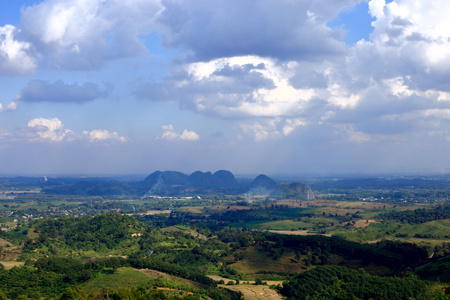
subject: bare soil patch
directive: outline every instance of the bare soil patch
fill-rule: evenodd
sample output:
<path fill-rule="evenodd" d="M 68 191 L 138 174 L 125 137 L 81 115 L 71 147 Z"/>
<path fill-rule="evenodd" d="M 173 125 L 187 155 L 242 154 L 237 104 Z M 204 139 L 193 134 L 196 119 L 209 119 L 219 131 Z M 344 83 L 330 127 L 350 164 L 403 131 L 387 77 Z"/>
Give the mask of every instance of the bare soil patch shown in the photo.
<path fill-rule="evenodd" d="M 372 223 L 376 223 L 376 221 L 374 220 L 359 220 L 355 222 L 354 227 L 359 228 L 363 228 L 368 226 Z"/>
<path fill-rule="evenodd" d="M 148 269 L 139 269 L 139 271 L 147 275 L 152 278 L 156 278 L 161 277 L 165 279 L 171 279 L 171 276 L 165 273 L 154 270 Z"/>
<path fill-rule="evenodd" d="M 0 238 L 0 246 L 7 247 L 12 247 L 13 245 L 13 244 L 5 240 Z"/>
<path fill-rule="evenodd" d="M 145 215 L 150 215 L 155 214 L 153 215 L 160 214 L 170 214 L 171 212 L 171 210 L 150 210 L 142 214 Z"/>

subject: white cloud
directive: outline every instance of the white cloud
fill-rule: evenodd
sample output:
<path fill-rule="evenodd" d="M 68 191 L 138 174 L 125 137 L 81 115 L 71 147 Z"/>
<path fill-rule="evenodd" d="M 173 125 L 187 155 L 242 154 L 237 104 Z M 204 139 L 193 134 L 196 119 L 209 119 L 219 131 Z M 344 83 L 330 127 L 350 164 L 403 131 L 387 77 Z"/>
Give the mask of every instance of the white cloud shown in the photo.
<path fill-rule="evenodd" d="M 331 83 L 327 89 L 329 93 L 328 100 L 331 104 L 332 103 L 337 106 L 345 108 L 354 108 L 357 104 L 360 99 L 360 96 L 356 94 L 350 94 L 350 91 L 346 88 L 336 83 L 332 84 Z"/>
<path fill-rule="evenodd" d="M 89 138 L 90 142 L 105 141 L 115 141 L 119 142 L 124 143 L 129 141 L 129 139 L 125 137 L 119 136 L 117 132 L 110 132 L 106 130 L 102 129 L 96 129 L 98 130 L 87 131 L 83 131 L 82 134 Z"/>
<path fill-rule="evenodd" d="M 293 74 L 291 64 L 277 65 L 273 60 L 254 56 L 248 56 L 244 57 L 237 57 L 223 58 L 204 63 L 195 63 L 188 66 L 188 75 L 192 76 L 193 80 L 192 84 L 205 85 L 211 84 L 220 88 L 213 97 L 203 97 L 199 94 L 194 97 L 194 105 L 198 111 L 212 110 L 224 116 L 229 115 L 267 116 L 271 117 L 275 116 L 290 115 L 293 110 L 297 110 L 301 108 L 303 102 L 311 99 L 314 95 L 314 89 L 296 89 L 290 84 L 289 79 Z M 254 87 L 248 86 L 249 90 L 239 91 L 239 75 L 244 75 L 248 78 L 259 78 L 263 84 L 258 85 Z M 230 74 L 221 71 L 230 69 Z M 233 84 L 237 88 L 233 91 Z M 217 99 L 215 102 L 213 98 Z"/>
<path fill-rule="evenodd" d="M 377 50 L 381 52 L 383 56 L 394 63 L 393 67 L 401 65 L 401 61 L 407 61 L 420 71 L 429 74 L 435 72 L 450 71 L 450 20 L 447 13 L 450 9 L 450 2 L 443 0 L 432 1 L 414 0 L 401 0 L 393 1 L 387 4 L 383 1 L 377 0 L 373 0 L 369 2 L 371 14 L 377 18 L 372 24 L 375 28 L 371 38 Z M 400 60 L 395 63 L 395 59 Z"/>
<path fill-rule="evenodd" d="M 19 104 L 15 101 L 12 101 L 9 103 L 5 106 L 4 107 L 2 103 L 0 103 L 0 113 L 10 111 L 15 111 L 19 108 Z"/>
<path fill-rule="evenodd" d="M 296 1 L 284 0 L 275 2 L 271 0 L 250 1 L 232 0 L 188 0 L 184 1 L 170 0 L 163 1 L 165 8 L 158 20 L 166 26 L 162 36 L 166 45 L 186 50 L 197 60 L 204 61 L 222 57 L 253 55 L 283 59 L 314 60 L 341 54 L 345 52 L 345 45 L 339 41 L 343 34 L 341 30 L 329 28 L 326 24 L 334 18 L 343 9 L 351 6 L 361 0 L 344 0 L 330 1 L 326 0 L 304 1 Z"/>
<path fill-rule="evenodd" d="M 292 63 L 280 64 L 271 59 L 254 56 L 224 58 L 210 61 L 189 64 L 180 71 L 185 75 L 181 78 L 169 76 L 164 83 L 144 85 L 136 93 L 139 97 L 146 98 L 151 97 L 150 100 L 179 100 L 182 106 L 204 114 L 211 114 L 226 118 L 247 117 L 272 117 L 296 115 L 301 113 L 306 103 L 316 95 L 313 88 L 294 88 L 290 81 L 298 64 Z"/>
<path fill-rule="evenodd" d="M 384 13 L 383 11 L 386 4 L 385 0 L 371 0 L 373 1 L 369 1 L 368 6 L 369 4 L 369 11 L 372 17 L 379 18 L 383 17 Z"/>
<path fill-rule="evenodd" d="M 197 133 L 193 131 L 189 131 L 186 129 L 184 129 L 182 134 L 180 135 L 180 139 L 186 141 L 196 141 L 200 139 L 200 137 Z"/>
<path fill-rule="evenodd" d="M 13 25 L 6 25 L 0 28 L 0 74 L 9 75 L 13 75 L 28 74 L 32 73 L 37 66 L 37 61 L 33 56 L 29 54 L 31 46 L 30 42 L 21 41 L 16 38 L 18 31 Z"/>
<path fill-rule="evenodd" d="M 276 118 L 272 119 L 268 119 L 249 123 L 243 123 L 238 125 L 237 130 L 243 134 L 237 134 L 241 139 L 243 135 L 248 135 L 252 136 L 256 142 L 260 142 L 266 140 L 279 138 L 288 136 L 294 132 L 297 127 L 301 126 L 305 126 L 308 124 L 302 119 L 291 119 Z"/>
<path fill-rule="evenodd" d="M 354 129 L 354 125 L 352 124 L 339 124 L 334 127 L 338 130 L 338 134 L 342 135 L 346 138 L 351 142 L 361 143 L 366 142 L 368 142 L 372 140 L 369 135 L 361 131 L 358 131 Z"/>
<path fill-rule="evenodd" d="M 446 112 L 450 107 L 450 56 L 450 28 L 446 12 L 450 10 L 450 2 L 444 1 L 395 0 L 387 3 L 383 0 L 371 0 L 369 4 L 370 13 L 376 20 L 372 23 L 374 30 L 369 40 L 361 40 L 339 55 L 320 60 L 312 60 L 291 56 L 261 55 L 261 51 L 239 51 L 240 43 L 231 51 L 208 53 L 200 51 L 191 56 L 201 61 L 187 64 L 169 73 L 163 81 L 144 85 L 136 93 L 139 97 L 157 101 L 178 101 L 182 109 L 188 109 L 212 117 L 218 117 L 239 123 L 235 127 L 241 136 L 250 136 L 258 141 L 289 136 L 300 127 L 321 131 L 311 136 L 317 139 L 322 133 L 327 141 L 332 138 L 358 143 L 383 140 L 389 135 L 394 136 L 424 130 L 436 130 L 436 126 L 442 126 Z M 197 24 L 188 24 L 189 28 L 183 27 L 194 16 L 179 20 L 179 30 L 168 44 L 185 46 L 194 52 L 205 46 L 191 44 L 194 38 L 187 40 Z M 299 10 L 307 15 L 307 22 L 324 26 L 324 15 L 331 16 L 319 0 L 317 8 Z M 194 17 L 217 24 L 225 21 L 203 16 L 208 7 L 203 11 L 197 3 L 185 12 L 195 12 Z M 170 1 L 170 7 L 162 15 L 162 19 L 172 14 L 179 2 Z M 175 139 L 180 135 L 173 130 L 167 130 L 166 139 Z M 197 29 L 205 36 L 209 36 L 206 25 L 205 29 Z M 219 41 L 204 39 L 215 46 Z M 222 30 L 232 30 L 233 24 Z M 205 51 L 216 51 L 205 47 Z M 270 43 L 270 37 L 265 42 Z"/>
<path fill-rule="evenodd" d="M 287 119 L 285 124 L 282 129 L 282 132 L 284 136 L 288 136 L 289 135 L 299 126 L 305 126 L 308 124 L 302 119 Z"/>
<path fill-rule="evenodd" d="M 161 5 L 159 0 L 133 0 L 125 1 L 113 0 L 109 1 L 99 0 L 46 0 L 34 5 L 23 9 L 20 27 L 24 36 L 33 43 L 45 62 L 50 64 L 57 68 L 80 69 L 96 69 L 104 66 L 108 60 L 134 56 L 147 52 L 146 48 L 139 38 L 140 34 L 147 34 L 155 28 L 154 19 L 162 9 Z"/>
<path fill-rule="evenodd" d="M 37 118 L 29 121 L 27 126 L 28 126 L 30 136 L 29 137 L 30 141 L 36 141 L 40 142 L 42 141 L 57 142 L 61 142 L 64 140 L 71 140 L 73 133 L 71 130 L 65 129 L 61 121 L 57 118 L 49 119 L 41 118 Z"/>
<path fill-rule="evenodd" d="M 181 134 L 175 131 L 172 124 L 167 124 L 169 125 L 164 125 L 160 127 L 163 132 L 160 138 L 160 139 L 172 141 L 178 140 L 187 141 L 196 141 L 200 139 L 200 137 L 196 132 L 185 129 L 183 131 Z"/>
<path fill-rule="evenodd" d="M 271 120 L 273 121 L 266 122 L 263 124 L 259 122 L 255 122 L 248 124 L 243 124 L 239 125 L 239 129 L 246 135 L 253 135 L 256 142 L 264 141 L 264 140 L 272 138 L 276 138 L 280 136 L 280 133 L 277 128 L 277 121 L 275 120 Z"/>
<path fill-rule="evenodd" d="M 114 142 L 125 143 L 130 141 L 129 138 L 121 136 L 116 132 L 111 132 L 104 129 L 98 129 L 89 131 L 87 130 L 79 134 L 69 129 L 65 129 L 63 124 L 60 119 L 56 118 L 49 119 L 45 118 L 35 118 L 28 122 L 27 126 L 13 133 L 9 133 L 3 138 L 4 140 L 18 142 L 23 141 L 49 143 L 58 143 L 82 141 L 86 139 L 93 143 L 98 142 Z"/>

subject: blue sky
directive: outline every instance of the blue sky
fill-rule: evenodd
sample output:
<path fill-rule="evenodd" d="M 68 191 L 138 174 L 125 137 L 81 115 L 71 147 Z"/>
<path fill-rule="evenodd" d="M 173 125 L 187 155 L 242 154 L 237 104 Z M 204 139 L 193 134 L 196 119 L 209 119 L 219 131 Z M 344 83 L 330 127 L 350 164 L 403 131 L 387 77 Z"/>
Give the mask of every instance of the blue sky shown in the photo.
<path fill-rule="evenodd" d="M 77 0 L 52 0 L 32 1 L 0 0 L 0 173 L 40 175 L 63 174 L 147 174 L 156 170 L 203 171 L 230 170 L 235 173 L 312 174 L 448 173 L 450 169 L 449 145 L 450 141 L 450 23 L 446 15 L 450 8 L 448 1 L 393 0 L 336 0 L 260 1 L 224 0 L 133 0 L 129 1 Z"/>

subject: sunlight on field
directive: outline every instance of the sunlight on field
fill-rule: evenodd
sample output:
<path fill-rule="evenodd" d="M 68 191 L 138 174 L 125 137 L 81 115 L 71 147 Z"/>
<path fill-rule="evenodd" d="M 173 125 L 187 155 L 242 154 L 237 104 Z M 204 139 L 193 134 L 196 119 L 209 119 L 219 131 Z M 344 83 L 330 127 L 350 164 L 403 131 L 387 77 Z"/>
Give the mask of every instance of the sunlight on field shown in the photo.
<path fill-rule="evenodd" d="M 243 295 L 243 299 L 248 300 L 262 300 L 266 299 L 275 300 L 280 300 L 284 298 L 274 290 L 270 289 L 269 285 L 262 285 L 242 284 L 237 285 L 219 285 L 225 287 L 231 290 L 240 291 Z"/>
<path fill-rule="evenodd" d="M 149 215 L 166 214 L 170 214 L 171 212 L 171 210 L 148 210 L 150 211 L 145 211 L 147 212 L 140 214 L 143 215 Z"/>
<path fill-rule="evenodd" d="M 5 240 L 0 238 L 0 246 L 4 247 L 7 246 L 5 247 L 9 247 L 13 246 L 11 243 Z"/>
<path fill-rule="evenodd" d="M 375 220 L 359 220 L 355 222 L 354 227 L 359 228 L 363 228 L 368 226 L 373 223 L 377 223 L 376 222 Z"/>
<path fill-rule="evenodd" d="M 230 285 L 224 284 L 218 286 L 222 287 L 227 288 L 231 290 L 238 291 L 242 292 L 244 300 L 254 300 L 273 299 L 277 300 L 278 299 L 283 299 L 283 297 L 279 295 L 276 291 L 269 288 L 269 286 L 274 285 L 282 285 L 283 281 L 267 281 L 263 280 L 267 285 L 254 285 L 254 281 L 244 281 L 245 283 Z M 231 280 L 227 278 L 221 277 L 222 276 L 209 275 L 210 278 L 217 281 L 223 280 L 227 284 L 230 280 L 235 284 L 235 280 Z"/>
<path fill-rule="evenodd" d="M 26 262 L 10 261 L 0 261 L 0 265 L 1 263 L 5 268 L 6 270 L 10 269 L 14 267 L 20 267 L 24 265 L 25 263 Z"/>
<path fill-rule="evenodd" d="M 129 268 L 120 268 L 113 274 L 101 274 L 97 277 L 86 284 L 84 288 L 87 293 L 91 293 L 96 291 L 100 288 L 112 290 L 116 289 L 120 287 L 126 287 L 137 286 L 142 285 L 143 286 L 148 282 L 149 276 L 137 270 Z"/>

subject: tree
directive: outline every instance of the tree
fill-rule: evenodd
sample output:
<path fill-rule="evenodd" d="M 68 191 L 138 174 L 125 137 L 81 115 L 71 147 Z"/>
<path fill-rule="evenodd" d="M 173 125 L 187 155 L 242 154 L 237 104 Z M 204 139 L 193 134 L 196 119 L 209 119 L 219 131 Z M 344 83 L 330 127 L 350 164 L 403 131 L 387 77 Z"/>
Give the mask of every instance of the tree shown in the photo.
<path fill-rule="evenodd" d="M 85 300 L 86 298 L 86 296 L 83 290 L 79 287 L 74 287 L 76 288 L 69 288 L 65 289 L 59 298 L 61 300 Z"/>

